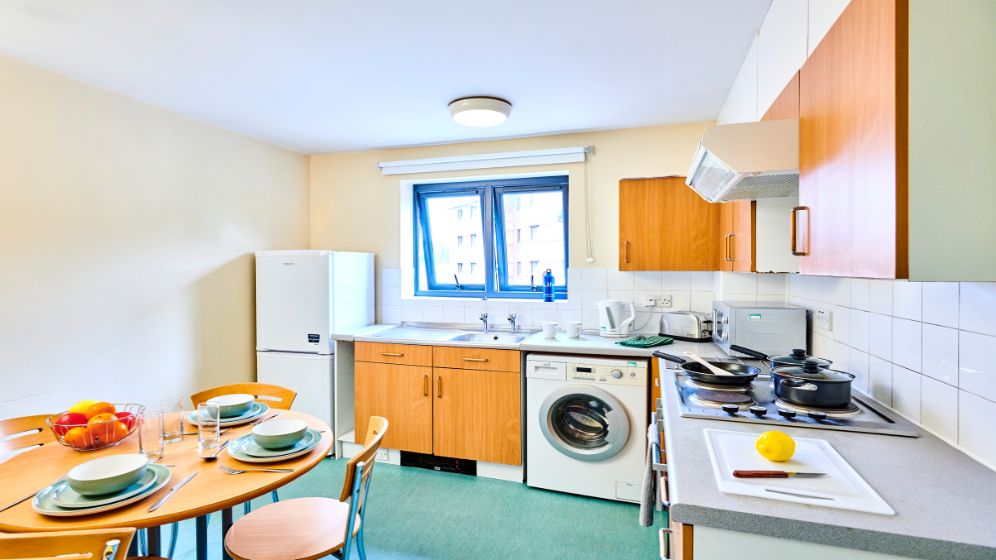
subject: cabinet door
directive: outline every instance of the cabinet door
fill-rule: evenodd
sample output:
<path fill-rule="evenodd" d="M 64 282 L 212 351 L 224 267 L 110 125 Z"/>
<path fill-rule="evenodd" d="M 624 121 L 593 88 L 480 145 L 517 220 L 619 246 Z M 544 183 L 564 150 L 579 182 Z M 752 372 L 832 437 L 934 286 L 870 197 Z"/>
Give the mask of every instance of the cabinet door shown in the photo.
<path fill-rule="evenodd" d="M 719 250 L 718 270 L 723 271 L 732 271 L 734 262 L 733 250 L 733 237 L 735 236 L 734 225 L 734 203 L 730 202 L 720 203 Z"/>
<path fill-rule="evenodd" d="M 434 368 L 433 444 L 435 455 L 514 465 L 521 465 L 521 407 L 520 374 L 516 372 L 506 372 Z"/>
<path fill-rule="evenodd" d="M 761 120 L 778 120 L 799 117 L 800 89 L 800 75 L 797 71 L 789 82 L 769 107 Z"/>
<path fill-rule="evenodd" d="M 730 244 L 733 258 L 732 270 L 740 272 L 750 272 L 754 270 L 754 266 L 756 250 L 754 230 L 755 226 L 755 202 L 748 200 L 739 200 L 730 203 L 732 207 L 732 230 L 733 236 Z"/>
<path fill-rule="evenodd" d="M 684 176 L 646 179 L 625 179 L 620 182 L 619 239 L 619 270 L 716 270 L 720 250 L 718 241 L 720 205 L 706 202 L 685 184 Z"/>
<path fill-rule="evenodd" d="M 844 11 L 800 71 L 800 206 L 805 208 L 797 231 L 809 234 L 809 247 L 796 247 L 803 253 L 800 272 L 807 274 L 888 278 L 905 277 L 907 264 L 906 106 L 905 32 L 897 36 L 896 29 L 906 30 L 905 2 L 893 0 L 854 0 Z"/>
<path fill-rule="evenodd" d="M 384 416 L 389 422 L 389 428 L 381 444 L 386 448 L 423 453 L 432 453 L 432 408 L 431 385 L 432 368 L 364 362 L 355 362 L 355 434 L 359 437 L 366 433 L 369 416 Z"/>

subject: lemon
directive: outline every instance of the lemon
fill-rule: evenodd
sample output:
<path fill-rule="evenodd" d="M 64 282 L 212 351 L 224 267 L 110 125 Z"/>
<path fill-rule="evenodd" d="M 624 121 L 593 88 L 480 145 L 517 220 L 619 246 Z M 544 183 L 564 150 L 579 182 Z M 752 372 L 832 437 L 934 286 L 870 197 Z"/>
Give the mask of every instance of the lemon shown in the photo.
<path fill-rule="evenodd" d="M 71 412 L 85 414 L 88 408 L 93 405 L 98 403 L 100 401 L 92 400 L 81 400 L 74 404 L 69 408 L 68 412 Z"/>
<path fill-rule="evenodd" d="M 779 431 L 766 431 L 759 435 L 756 441 L 755 447 L 762 456 L 771 461 L 778 462 L 784 462 L 790 460 L 795 451 L 795 441 L 788 435 Z"/>

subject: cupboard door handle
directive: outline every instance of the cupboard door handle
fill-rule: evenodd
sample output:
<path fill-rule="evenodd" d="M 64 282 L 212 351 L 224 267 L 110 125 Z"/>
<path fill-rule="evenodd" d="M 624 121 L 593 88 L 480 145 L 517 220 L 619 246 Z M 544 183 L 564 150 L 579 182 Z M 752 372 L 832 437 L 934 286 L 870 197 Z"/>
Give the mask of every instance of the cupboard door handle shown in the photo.
<path fill-rule="evenodd" d="M 383 352 L 379 352 L 381 356 L 390 357 L 403 357 L 404 355 L 405 354 L 401 353 Z"/>
<path fill-rule="evenodd" d="M 624 263 L 628 264 L 630 263 L 629 250 L 630 243 L 627 239 L 624 242 Z"/>
<path fill-rule="evenodd" d="M 437 398 L 441 398 L 442 396 L 442 378 L 437 376 L 436 380 L 437 394 Z"/>
<path fill-rule="evenodd" d="M 724 236 L 724 260 L 727 262 L 731 262 L 734 260 L 732 255 L 731 244 L 730 242 L 735 234 L 729 233 Z"/>
<path fill-rule="evenodd" d="M 461 359 L 465 361 L 474 362 L 488 362 L 488 358 L 480 358 L 462 357 Z"/>
<path fill-rule="evenodd" d="M 810 249 L 810 224 L 811 218 L 810 209 L 805 206 L 796 206 L 791 211 L 791 253 L 796 256 L 805 256 L 809 255 Z M 800 231 L 800 228 L 798 224 L 800 212 L 805 212 L 806 216 L 806 222 L 804 231 Z M 804 236 L 805 242 L 805 249 L 800 248 L 799 238 Z"/>
<path fill-rule="evenodd" d="M 428 397 L 429 393 L 429 379 L 428 375 L 424 375 L 423 378 L 423 395 Z"/>

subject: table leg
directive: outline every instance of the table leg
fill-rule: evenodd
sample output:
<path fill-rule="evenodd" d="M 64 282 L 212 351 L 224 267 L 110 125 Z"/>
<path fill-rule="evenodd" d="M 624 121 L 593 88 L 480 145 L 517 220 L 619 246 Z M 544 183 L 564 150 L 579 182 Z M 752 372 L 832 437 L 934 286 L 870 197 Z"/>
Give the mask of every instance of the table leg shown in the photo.
<path fill-rule="evenodd" d="M 224 508 L 221 513 L 222 549 L 222 556 L 223 560 L 232 560 L 224 546 L 224 541 L 227 534 L 233 523 L 233 512 L 231 508 Z"/>
<path fill-rule="evenodd" d="M 207 532 L 208 520 L 208 516 L 198 516 L 196 519 L 196 556 L 197 560 L 207 560 L 208 556 L 208 545 L 207 541 L 208 537 Z"/>
<path fill-rule="evenodd" d="M 147 536 L 148 556 L 161 556 L 161 526 L 155 526 L 147 528 Z"/>
<path fill-rule="evenodd" d="M 130 557 L 138 556 L 142 553 L 139 550 L 139 540 L 137 532 L 131 541 L 128 548 L 127 556 Z"/>

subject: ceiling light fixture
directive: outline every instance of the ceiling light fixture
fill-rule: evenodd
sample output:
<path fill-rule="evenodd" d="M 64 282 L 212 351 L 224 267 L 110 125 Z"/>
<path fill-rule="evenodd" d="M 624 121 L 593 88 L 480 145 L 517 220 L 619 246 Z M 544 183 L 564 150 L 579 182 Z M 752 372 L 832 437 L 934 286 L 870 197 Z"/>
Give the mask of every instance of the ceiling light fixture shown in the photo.
<path fill-rule="evenodd" d="M 511 110 L 511 104 L 503 99 L 491 97 L 467 97 L 454 100 L 448 105 L 452 118 L 459 124 L 472 127 L 489 127 L 498 125 L 506 121 Z"/>

